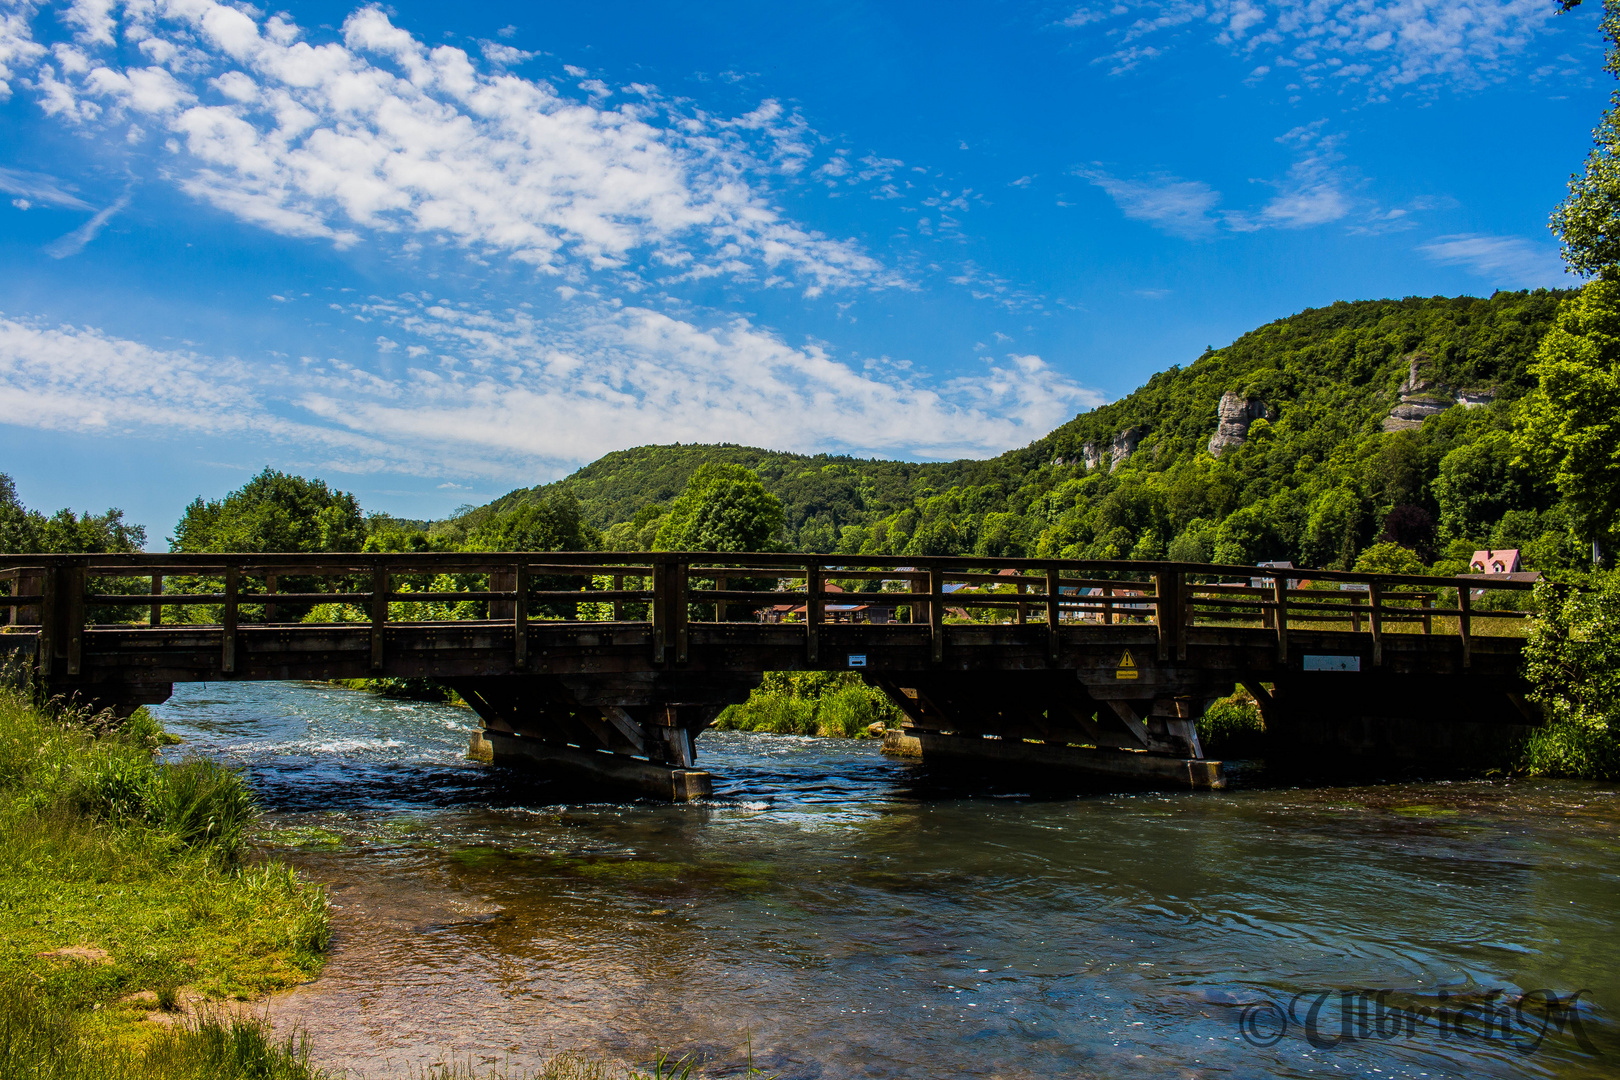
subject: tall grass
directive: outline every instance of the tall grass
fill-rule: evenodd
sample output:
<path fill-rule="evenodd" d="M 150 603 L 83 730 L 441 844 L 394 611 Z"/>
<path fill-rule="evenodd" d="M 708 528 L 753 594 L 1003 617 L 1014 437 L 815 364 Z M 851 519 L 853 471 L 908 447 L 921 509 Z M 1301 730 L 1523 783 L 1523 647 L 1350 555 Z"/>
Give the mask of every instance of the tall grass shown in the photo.
<path fill-rule="evenodd" d="M 25 984 L 0 985 L 0 1078 L 39 1080 L 316 1080 L 324 1080 L 329 1074 L 311 1065 L 308 1041 L 291 1036 L 276 1041 L 261 1022 L 251 1019 L 205 1015 L 192 1022 L 158 1027 L 139 1045 L 120 1044 L 88 1030 L 81 1013 L 36 992 Z"/>
<path fill-rule="evenodd" d="M 200 1077 L 310 1078 L 305 1050 L 272 1041 L 261 1026 L 248 1020 L 197 1020 L 175 1027 L 145 1021 L 151 1007 L 174 1009 L 181 1000 L 246 998 L 307 980 L 319 968 L 330 934 L 325 894 L 279 862 L 246 864 L 244 837 L 257 812 L 252 793 L 239 773 L 199 757 L 166 763 L 154 751 L 168 740 L 150 716 L 117 717 L 59 703 L 37 707 L 18 672 L 0 665 L 0 1078 Z"/>

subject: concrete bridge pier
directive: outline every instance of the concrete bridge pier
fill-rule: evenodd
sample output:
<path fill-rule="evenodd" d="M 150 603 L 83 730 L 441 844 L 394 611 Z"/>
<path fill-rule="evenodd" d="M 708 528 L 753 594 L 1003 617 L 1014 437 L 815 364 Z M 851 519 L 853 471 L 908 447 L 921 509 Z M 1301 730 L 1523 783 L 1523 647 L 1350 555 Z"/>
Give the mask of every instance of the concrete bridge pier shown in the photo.
<path fill-rule="evenodd" d="M 712 774 L 697 767 L 696 740 L 726 705 L 746 699 L 760 675 L 696 676 L 684 673 L 645 672 L 604 675 L 512 675 L 458 678 L 446 681 L 479 715 L 484 725 L 473 746 L 474 753 L 498 765 L 535 768 L 558 779 L 666 800 L 687 801 L 712 795 Z"/>

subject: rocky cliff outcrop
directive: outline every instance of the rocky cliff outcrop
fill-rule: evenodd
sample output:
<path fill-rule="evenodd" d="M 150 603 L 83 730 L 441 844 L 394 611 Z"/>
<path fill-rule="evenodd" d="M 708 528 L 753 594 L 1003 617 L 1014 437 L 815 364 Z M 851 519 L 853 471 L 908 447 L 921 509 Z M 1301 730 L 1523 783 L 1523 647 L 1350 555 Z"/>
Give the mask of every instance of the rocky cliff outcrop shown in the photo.
<path fill-rule="evenodd" d="M 1130 427 L 1116 434 L 1110 447 L 1111 457 L 1110 472 L 1117 471 L 1129 456 L 1134 453 L 1140 441 L 1142 431 L 1137 427 Z"/>
<path fill-rule="evenodd" d="M 1399 402 L 1383 422 L 1383 429 L 1387 432 L 1418 429 L 1429 416 L 1440 414 L 1459 403 L 1466 408 L 1486 407 L 1495 400 L 1496 394 L 1493 388 L 1453 388 L 1433 375 L 1430 366 L 1431 358 L 1425 353 L 1414 353 L 1408 359 L 1408 375 L 1398 390 Z"/>
<path fill-rule="evenodd" d="M 1254 420 L 1271 417 L 1266 404 L 1257 398 L 1246 398 L 1234 391 L 1227 391 L 1221 398 L 1218 407 L 1218 429 L 1208 442 L 1208 451 L 1217 458 L 1226 451 L 1243 445 L 1246 440 L 1249 428 Z"/>

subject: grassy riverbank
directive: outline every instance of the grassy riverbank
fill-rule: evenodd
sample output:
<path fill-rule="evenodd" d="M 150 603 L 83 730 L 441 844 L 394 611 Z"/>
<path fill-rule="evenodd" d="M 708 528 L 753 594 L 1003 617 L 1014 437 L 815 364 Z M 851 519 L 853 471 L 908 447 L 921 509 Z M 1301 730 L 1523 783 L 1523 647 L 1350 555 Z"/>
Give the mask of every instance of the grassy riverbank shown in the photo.
<path fill-rule="evenodd" d="M 324 893 L 278 862 L 243 863 L 243 833 L 255 813 L 251 793 L 237 774 L 200 758 L 169 764 L 154 757 L 163 733 L 143 712 L 122 725 L 80 711 L 35 709 L 24 692 L 0 689 L 0 1075 L 70 1080 L 115 1077 L 261 1077 L 291 1080 L 319 1075 L 290 1040 L 275 1041 L 256 1022 L 232 1018 L 224 1005 L 304 982 L 319 969 L 329 934 Z"/>

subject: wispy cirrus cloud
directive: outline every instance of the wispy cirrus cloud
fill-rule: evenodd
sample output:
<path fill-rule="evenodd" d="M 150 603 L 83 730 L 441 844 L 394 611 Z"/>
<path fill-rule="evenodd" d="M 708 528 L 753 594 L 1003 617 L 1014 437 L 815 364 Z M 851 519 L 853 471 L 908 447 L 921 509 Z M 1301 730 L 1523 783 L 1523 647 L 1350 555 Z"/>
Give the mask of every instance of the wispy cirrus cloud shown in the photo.
<path fill-rule="evenodd" d="M 504 52 L 481 62 L 459 48 L 424 44 L 376 7 L 362 7 L 344 21 L 339 39 L 313 45 L 291 20 L 207 0 L 164 0 L 123 7 L 81 0 L 65 12 L 75 40 L 12 52 L 43 110 L 77 127 L 121 125 L 132 118 L 166 132 L 176 180 L 188 193 L 247 222 L 286 235 L 324 239 L 340 247 L 387 235 L 444 238 L 486 256 L 499 254 L 556 275 L 608 270 L 654 278 L 667 271 L 802 288 L 812 296 L 830 288 L 882 288 L 902 281 L 857 244 L 803 229 L 769 202 L 759 176 L 801 169 L 810 141 L 804 122 L 772 101 L 733 121 L 678 107 L 643 85 L 614 90 L 597 79 L 581 79 L 582 99 L 506 70 L 517 58 Z M 131 63 L 115 43 L 134 41 L 141 60 Z"/>
<path fill-rule="evenodd" d="M 1418 247 L 1417 251 L 1435 263 L 1461 267 L 1500 286 L 1519 288 L 1548 287 L 1577 284 L 1581 280 L 1568 274 L 1560 257 L 1551 247 L 1520 236 L 1497 236 L 1482 234 L 1456 234 L 1439 237 Z"/>
<path fill-rule="evenodd" d="M 127 207 L 131 198 L 127 193 L 108 206 L 97 212 L 81 226 L 48 245 L 45 251 L 54 258 L 61 259 L 80 253 L 100 232 L 111 218 Z"/>
<path fill-rule="evenodd" d="M 1076 8 L 1060 23 L 1089 35 L 1101 48 L 1093 63 L 1108 65 L 1112 74 L 1122 74 L 1154 60 L 1182 42 L 1208 43 L 1257 64 L 1250 76 L 1254 82 L 1269 77 L 1285 81 L 1291 90 L 1364 85 L 1374 96 L 1408 88 L 1473 88 L 1514 77 L 1525 62 L 1526 47 L 1556 15 L 1556 5 L 1535 0 L 1105 0 Z"/>
<path fill-rule="evenodd" d="M 1302 229 L 1334 223 L 1351 215 L 1356 208 L 1338 150 L 1339 136 L 1324 133 L 1325 120 L 1295 127 L 1274 141 L 1293 148 L 1299 156 L 1282 179 L 1264 183 L 1275 192 L 1270 199 L 1252 209 L 1217 209 L 1223 195 L 1204 182 L 1161 173 L 1135 179 L 1119 178 L 1097 165 L 1075 170 L 1076 174 L 1105 191 L 1129 218 L 1144 221 L 1167 233 L 1191 239 L 1212 237 L 1222 230 L 1241 233 L 1269 229 Z"/>
<path fill-rule="evenodd" d="M 44 174 L 0 167 L 0 192 L 20 197 L 28 202 L 81 210 L 93 210 L 92 205 L 66 189 L 57 178 Z"/>
<path fill-rule="evenodd" d="M 1214 212 L 1221 199 L 1221 194 L 1202 181 L 1182 179 L 1169 174 L 1156 174 L 1143 179 L 1121 178 L 1099 168 L 1076 169 L 1076 174 L 1101 189 L 1111 197 L 1126 217 L 1147 223 L 1169 234 L 1187 238 L 1201 238 L 1213 235 L 1219 225 Z"/>

